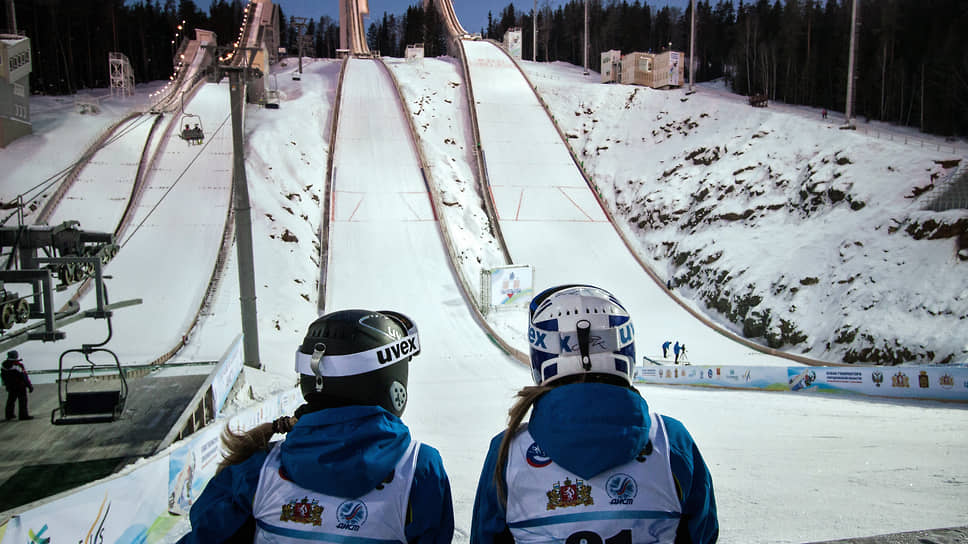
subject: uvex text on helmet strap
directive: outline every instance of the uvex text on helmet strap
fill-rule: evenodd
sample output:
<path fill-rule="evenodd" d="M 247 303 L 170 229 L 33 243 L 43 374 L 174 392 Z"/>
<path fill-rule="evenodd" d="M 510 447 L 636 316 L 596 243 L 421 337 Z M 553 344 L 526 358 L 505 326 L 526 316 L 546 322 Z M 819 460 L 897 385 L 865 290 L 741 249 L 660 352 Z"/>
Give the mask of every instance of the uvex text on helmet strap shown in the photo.
<path fill-rule="evenodd" d="M 339 355 L 325 355 L 325 347 L 314 364 L 313 360 L 319 350 L 314 350 L 314 354 L 306 354 L 297 349 L 295 356 L 295 369 L 297 373 L 311 376 L 324 377 L 333 377 L 357 375 L 387 367 L 407 358 L 418 355 L 420 351 L 419 339 L 416 328 L 412 328 L 407 336 L 392 343 L 365 351 L 351 354 Z"/>

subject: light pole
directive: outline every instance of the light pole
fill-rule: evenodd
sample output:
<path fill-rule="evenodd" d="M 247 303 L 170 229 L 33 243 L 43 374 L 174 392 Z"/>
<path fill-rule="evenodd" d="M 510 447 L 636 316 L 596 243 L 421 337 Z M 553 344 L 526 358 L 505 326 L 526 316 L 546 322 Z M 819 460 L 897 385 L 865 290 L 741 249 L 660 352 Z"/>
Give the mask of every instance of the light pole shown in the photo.
<path fill-rule="evenodd" d="M 583 62 L 584 69 L 584 75 L 589 75 L 588 62 L 589 36 L 588 7 L 588 0 L 584 0 L 584 64 Z"/>
<path fill-rule="evenodd" d="M 536 61 L 537 41 L 537 20 L 538 16 L 537 7 L 537 0 L 534 0 L 533 17 L 533 57 L 532 59 L 534 63 Z"/>
<path fill-rule="evenodd" d="M 855 55 L 855 45 L 857 30 L 857 20 L 858 14 L 857 1 L 853 0 L 851 14 L 851 32 L 849 46 L 848 74 L 846 104 L 845 109 L 845 121 L 847 126 L 853 126 L 854 85 Z"/>
<path fill-rule="evenodd" d="M 689 90 L 690 92 L 694 91 L 694 73 L 695 69 L 694 52 L 695 35 L 696 5 L 695 0 L 691 0 L 691 25 L 690 38 L 689 83 Z"/>

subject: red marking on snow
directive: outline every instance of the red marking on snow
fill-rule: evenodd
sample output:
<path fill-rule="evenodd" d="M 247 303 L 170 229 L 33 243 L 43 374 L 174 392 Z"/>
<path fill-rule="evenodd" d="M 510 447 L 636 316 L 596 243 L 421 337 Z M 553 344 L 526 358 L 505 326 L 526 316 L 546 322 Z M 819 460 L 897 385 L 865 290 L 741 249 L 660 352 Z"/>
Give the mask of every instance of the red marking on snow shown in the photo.
<path fill-rule="evenodd" d="M 567 194 L 562 186 L 558 186 L 557 189 L 584 215 L 589 219 L 590 222 L 595 220 L 589 216 L 571 197 Z"/>
<path fill-rule="evenodd" d="M 352 222 L 354 217 L 356 213 L 359 209 L 362 204 L 364 197 L 361 197 L 357 204 L 346 221 L 348 222 Z"/>

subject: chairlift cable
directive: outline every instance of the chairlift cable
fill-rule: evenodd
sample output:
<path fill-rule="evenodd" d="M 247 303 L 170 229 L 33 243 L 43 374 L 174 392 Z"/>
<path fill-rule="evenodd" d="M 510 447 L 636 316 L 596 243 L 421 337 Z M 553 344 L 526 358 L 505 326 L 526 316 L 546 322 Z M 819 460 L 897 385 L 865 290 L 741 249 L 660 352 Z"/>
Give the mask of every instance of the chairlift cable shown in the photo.
<path fill-rule="evenodd" d="M 29 202 L 65 179 L 66 175 L 77 166 L 88 160 L 96 153 L 129 133 L 146 121 L 146 117 L 142 114 L 136 123 L 130 123 L 124 128 L 116 132 L 109 138 L 96 147 L 87 150 L 75 161 L 17 196 L 23 199 L 24 202 Z M 16 210 L 0 221 L 0 225 L 5 225 L 16 212 Z"/>
<path fill-rule="evenodd" d="M 144 217 L 125 240 L 119 245 L 119 249 L 124 247 L 134 236 L 143 225 L 166 198 L 191 167 L 197 160 L 205 149 L 211 143 L 212 139 L 211 137 L 206 139 L 194 157 L 188 163 L 183 170 Z M 219 132 L 229 120 L 231 116 L 229 114 L 213 133 L 212 136 Z"/>

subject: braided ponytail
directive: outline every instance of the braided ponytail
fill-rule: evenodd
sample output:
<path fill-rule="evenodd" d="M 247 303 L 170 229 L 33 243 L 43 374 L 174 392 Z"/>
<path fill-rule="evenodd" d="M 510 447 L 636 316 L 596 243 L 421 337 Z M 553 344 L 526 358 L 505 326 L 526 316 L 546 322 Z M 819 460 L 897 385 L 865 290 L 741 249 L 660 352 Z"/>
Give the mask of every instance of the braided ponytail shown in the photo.
<path fill-rule="evenodd" d="M 284 434 L 290 432 L 298 420 L 296 417 L 283 416 L 271 422 L 261 424 L 249 430 L 236 433 L 226 425 L 221 434 L 221 439 L 224 451 L 222 460 L 215 471 L 219 472 L 228 466 L 238 464 L 246 460 L 259 450 L 268 450 L 270 441 L 274 434 Z"/>
<path fill-rule="evenodd" d="M 501 442 L 494 477 L 499 500 L 506 508 L 507 498 L 507 488 L 502 477 L 502 473 L 507 464 L 511 440 L 520 432 L 521 423 L 535 401 L 542 395 L 553 388 L 549 386 L 525 386 L 515 395 L 518 399 L 509 410 L 509 423 Z"/>

